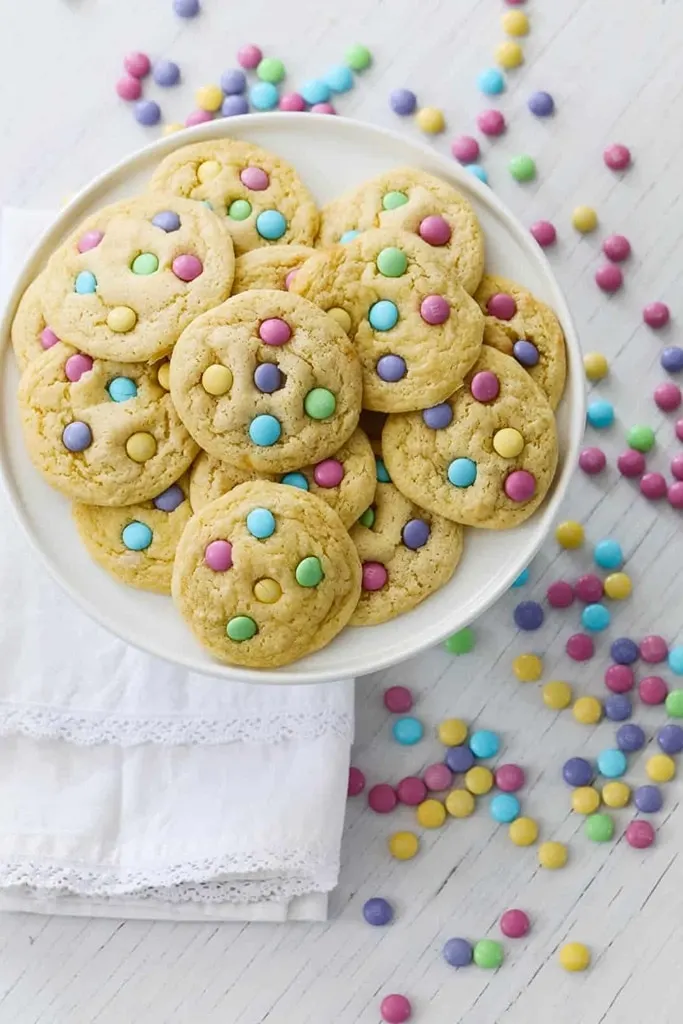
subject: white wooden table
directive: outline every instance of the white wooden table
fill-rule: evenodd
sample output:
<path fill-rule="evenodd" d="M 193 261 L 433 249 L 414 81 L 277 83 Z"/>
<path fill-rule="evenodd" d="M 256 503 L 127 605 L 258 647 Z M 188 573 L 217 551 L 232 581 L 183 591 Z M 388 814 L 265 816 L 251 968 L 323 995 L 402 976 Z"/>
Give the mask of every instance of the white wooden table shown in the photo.
<path fill-rule="evenodd" d="M 678 323 L 655 335 L 641 324 L 640 309 L 648 300 L 663 299 L 682 317 L 680 46 L 683 30 L 682 0 L 566 0 L 528 0 L 533 32 L 524 43 L 526 66 L 513 74 L 501 103 L 511 125 L 506 136 L 483 147 L 492 185 L 526 224 L 542 216 L 555 221 L 561 240 L 550 256 L 576 316 L 584 346 L 609 355 L 612 375 L 598 390 L 616 403 L 619 424 L 600 441 L 611 456 L 609 471 L 596 479 L 576 479 L 565 511 L 583 520 L 592 541 L 611 534 L 622 540 L 636 587 L 587 667 L 573 664 L 563 655 L 564 639 L 577 628 L 577 610 L 550 615 L 540 635 L 524 640 L 511 627 L 511 609 L 519 596 L 539 596 L 552 579 L 590 569 L 590 552 L 569 559 L 550 541 L 532 566 L 532 585 L 511 593 L 478 624 L 476 653 L 456 660 L 440 649 L 359 684 L 355 759 L 372 782 L 409 775 L 440 755 L 435 739 L 408 750 L 392 743 L 380 693 L 389 683 L 408 683 L 418 696 L 417 713 L 429 727 L 454 714 L 503 732 L 505 760 L 519 760 L 528 771 L 523 807 L 540 821 L 543 835 L 570 842 L 570 863 L 562 873 L 538 872 L 534 851 L 515 848 L 484 811 L 425 837 L 419 858 L 406 865 L 388 859 L 386 834 L 412 822 L 407 808 L 388 819 L 369 813 L 362 797 L 349 806 L 341 878 L 326 926 L 196 925 L 4 916 L 0 921 L 0 1022 L 6 1024 L 314 1024 L 376 1024 L 381 996 L 395 990 L 410 995 L 419 1024 L 525 1024 L 546 1019 L 556 1024 L 665 1024 L 679 1020 L 683 934 L 679 852 L 683 839 L 678 783 L 668 787 L 656 846 L 640 854 L 621 840 L 601 847 L 584 838 L 559 774 L 570 753 L 591 756 L 614 742 L 611 722 L 592 730 L 544 709 L 537 686 L 516 683 L 509 668 L 514 654 L 529 648 L 544 651 L 547 678 L 567 678 L 581 692 L 601 693 L 610 637 L 658 631 L 673 641 L 681 627 L 681 514 L 649 504 L 613 468 L 627 425 L 643 421 L 657 427 L 658 447 L 649 464 L 662 470 L 677 447 L 671 422 L 652 405 L 651 389 L 664 375 L 657 364 L 660 348 L 678 336 Z M 395 126 L 386 101 L 390 89 L 407 84 L 425 103 L 444 107 L 449 131 L 435 143 L 445 153 L 454 134 L 472 130 L 475 113 L 485 105 L 474 84 L 500 38 L 501 0 L 327 0 L 251 0 L 246 5 L 204 0 L 205 14 L 194 22 L 181 22 L 171 13 L 171 0 L 5 0 L 0 35 L 0 79 L 3 101 L 0 196 L 6 204 L 49 207 L 149 137 L 112 93 L 122 55 L 135 47 L 179 61 L 186 85 L 160 98 L 168 121 L 191 110 L 193 89 L 233 65 L 236 48 L 249 40 L 286 60 L 293 86 L 339 60 L 346 44 L 360 40 L 372 48 L 376 63 L 338 105 L 343 113 Z M 447 937 L 496 935 L 498 915 L 511 905 L 527 909 L 534 921 L 528 939 L 506 942 L 507 961 L 496 974 L 473 968 L 457 973 L 440 958 Z M 623 231 L 634 245 L 623 292 L 608 300 L 593 283 L 601 236 Z M 590 973 L 574 977 L 559 970 L 555 950 L 568 937 L 590 944 L 595 959 Z M 372 929 L 361 922 L 361 903 L 373 894 L 393 901 L 397 919 L 389 929 Z M 621 180 L 602 166 L 601 151 L 612 140 L 631 145 L 635 166 Z M 538 182 L 520 187 L 505 171 L 506 158 L 524 151 L 538 160 Z M 569 226 L 570 210 L 580 202 L 598 208 L 602 230 L 582 239 Z M 535 120 L 524 107 L 529 92 L 541 88 L 554 94 L 558 114 L 550 121 Z M 665 715 L 638 707 L 636 719 L 652 731 Z M 643 757 L 634 757 L 628 779 L 644 781 Z M 619 837 L 632 814 L 617 811 Z"/>

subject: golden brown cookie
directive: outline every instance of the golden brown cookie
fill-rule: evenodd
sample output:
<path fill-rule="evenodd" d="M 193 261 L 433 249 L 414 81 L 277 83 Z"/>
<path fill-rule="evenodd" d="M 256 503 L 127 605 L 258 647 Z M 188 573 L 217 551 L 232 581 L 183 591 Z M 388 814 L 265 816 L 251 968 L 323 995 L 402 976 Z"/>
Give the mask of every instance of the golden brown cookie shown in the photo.
<path fill-rule="evenodd" d="M 11 341 L 20 370 L 24 370 L 30 362 L 55 345 L 60 344 L 60 340 L 44 318 L 42 297 L 44 288 L 44 274 L 40 274 L 27 288 L 18 305 L 11 327 Z"/>
<path fill-rule="evenodd" d="M 243 483 L 202 509 L 189 521 L 178 546 L 173 577 L 173 597 L 178 609 L 197 638 L 219 661 L 252 667 L 275 667 L 285 665 L 328 644 L 347 623 L 359 599 L 362 568 L 355 548 L 338 515 L 321 499 L 298 489 L 264 481 Z"/>
<path fill-rule="evenodd" d="M 318 232 L 319 214 L 314 201 L 293 167 L 275 155 L 251 143 L 232 139 L 213 139 L 178 148 L 164 159 L 153 175 L 150 188 L 209 203 L 217 215 L 222 218 L 233 239 L 237 257 L 258 247 L 290 244 L 313 245 Z"/>
<path fill-rule="evenodd" d="M 516 360 L 485 345 L 477 363 L 466 379 L 464 386 L 446 402 L 422 412 L 389 416 L 381 436 L 384 459 L 393 484 L 411 500 L 437 514 L 466 525 L 496 529 L 511 527 L 526 520 L 543 500 L 553 480 L 558 457 L 556 423 L 546 397 Z"/>
<path fill-rule="evenodd" d="M 374 228 L 385 228 L 416 233 L 437 251 L 447 256 L 462 286 L 472 295 L 476 289 L 484 271 L 484 239 L 477 217 L 469 201 L 449 184 L 419 169 L 404 167 L 384 173 L 364 183 L 326 205 L 321 212 L 321 226 L 317 246 L 326 248 L 340 241 L 345 242 L 359 232 Z"/>
<path fill-rule="evenodd" d="M 484 343 L 517 359 L 546 395 L 553 409 L 557 407 L 564 391 L 566 376 L 566 355 L 563 331 L 553 311 L 523 287 L 508 279 L 499 276 L 485 275 L 474 297 L 485 315 Z"/>
<path fill-rule="evenodd" d="M 288 290 L 293 277 L 300 266 L 316 252 L 311 247 L 302 245 L 277 245 L 270 247 L 254 249 L 238 258 L 235 265 L 235 276 L 233 284 L 233 295 L 253 289 Z"/>
<path fill-rule="evenodd" d="M 353 345 L 338 325 L 310 302 L 285 291 L 254 290 L 232 297 L 223 305 L 196 320 L 180 337 L 171 358 L 171 390 L 177 411 L 198 443 L 211 455 L 242 469 L 266 473 L 287 472 L 331 456 L 350 437 L 358 422 L 362 390 L 360 364 Z"/>
<path fill-rule="evenodd" d="M 298 271 L 290 289 L 317 304 L 335 318 L 354 342 L 363 366 L 363 407 L 386 412 L 411 411 L 439 403 L 456 390 L 477 358 L 482 344 L 483 318 L 475 300 L 460 286 L 443 254 L 420 239 L 417 235 L 395 229 L 367 230 L 346 244 L 337 245 L 312 257 Z"/>

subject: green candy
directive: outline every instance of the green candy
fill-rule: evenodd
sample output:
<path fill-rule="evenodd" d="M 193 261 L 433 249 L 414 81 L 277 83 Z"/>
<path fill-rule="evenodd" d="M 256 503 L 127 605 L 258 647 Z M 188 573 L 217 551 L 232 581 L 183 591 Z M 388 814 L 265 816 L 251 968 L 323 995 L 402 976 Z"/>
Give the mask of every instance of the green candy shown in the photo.
<path fill-rule="evenodd" d="M 365 70 L 370 64 L 372 60 L 372 55 L 368 48 L 360 44 L 356 44 L 347 48 L 344 55 L 348 67 L 357 72 Z"/>
<path fill-rule="evenodd" d="M 390 191 L 384 195 L 382 202 L 383 209 L 388 210 L 392 210 L 404 205 L 408 202 L 408 197 L 405 193 L 398 191 Z"/>
<path fill-rule="evenodd" d="M 529 155 L 521 155 L 512 158 L 509 162 L 508 168 L 513 178 L 518 181 L 525 182 L 533 180 L 536 175 L 536 166 L 534 161 Z"/>
<path fill-rule="evenodd" d="M 320 560 L 314 556 L 308 556 L 299 563 L 295 571 L 295 577 L 298 584 L 303 587 L 309 588 L 317 586 L 324 579 L 324 574 Z"/>
<path fill-rule="evenodd" d="M 285 68 L 283 62 L 276 58 L 263 58 L 258 65 L 256 69 L 256 74 L 260 80 L 274 84 L 280 83 L 285 76 Z"/>
<path fill-rule="evenodd" d="M 374 524 L 375 520 L 375 512 L 372 507 L 368 507 L 363 513 L 358 520 L 360 524 L 368 528 L 372 528 Z"/>
<path fill-rule="evenodd" d="M 238 221 L 246 220 L 250 215 L 252 211 L 251 204 L 246 200 L 240 199 L 232 202 L 229 207 L 227 212 L 229 217 Z"/>
<path fill-rule="evenodd" d="M 470 627 L 466 627 L 452 635 L 445 641 L 445 648 L 450 653 L 458 655 L 469 653 L 474 648 L 475 642 L 475 636 L 473 631 Z"/>
<path fill-rule="evenodd" d="M 227 637 L 236 642 L 242 642 L 251 639 L 258 631 L 257 626 L 253 619 L 247 616 L 237 616 L 228 621 L 226 628 Z"/>
<path fill-rule="evenodd" d="M 473 950 L 473 960 L 477 966 L 487 969 L 496 969 L 502 964 L 504 957 L 503 947 L 500 943 L 494 940 L 484 939 L 476 943 Z"/>
<path fill-rule="evenodd" d="M 678 689 L 669 692 L 666 698 L 665 705 L 666 711 L 669 717 L 676 718 L 683 718 L 683 689 Z"/>
<path fill-rule="evenodd" d="M 305 412 L 313 419 L 318 420 L 323 420 L 328 418 L 334 414 L 336 407 L 336 399 L 333 393 L 327 389 L 323 388 L 313 388 L 306 396 L 304 403 Z"/>
<path fill-rule="evenodd" d="M 378 254 L 376 262 L 377 268 L 383 276 L 394 278 L 400 277 L 405 273 L 408 262 L 406 255 L 399 249 L 395 247 L 389 247 L 384 249 Z"/>
<path fill-rule="evenodd" d="M 655 441 L 655 434 L 651 427 L 643 425 L 636 425 L 629 430 L 627 434 L 627 442 L 630 448 L 646 453 L 650 451 L 654 445 Z"/>
<path fill-rule="evenodd" d="M 595 842 L 607 842 L 612 839 L 614 832 L 614 823 L 612 819 L 608 814 L 596 813 L 587 817 L 585 821 L 584 828 L 585 835 L 591 840 Z"/>
<path fill-rule="evenodd" d="M 133 261 L 131 268 L 133 273 L 140 275 L 148 275 L 157 271 L 159 264 L 157 256 L 151 253 L 140 253 Z"/>

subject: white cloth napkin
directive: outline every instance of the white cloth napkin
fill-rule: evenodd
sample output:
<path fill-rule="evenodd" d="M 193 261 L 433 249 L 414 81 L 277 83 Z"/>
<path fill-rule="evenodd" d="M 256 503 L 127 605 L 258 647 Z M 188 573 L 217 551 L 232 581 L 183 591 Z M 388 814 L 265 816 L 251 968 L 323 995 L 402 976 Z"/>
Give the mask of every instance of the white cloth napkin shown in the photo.
<path fill-rule="evenodd" d="M 190 673 L 128 647 L 81 613 L 50 578 L 14 521 L 6 495 L 0 490 L 0 736 L 0 908 L 98 916 L 250 920 L 325 919 L 328 891 L 336 885 L 353 727 L 353 681 L 298 687 L 238 685 Z M 3 300 L 32 243 L 49 222 L 50 214 L 5 209 L 0 232 L 0 286 Z"/>

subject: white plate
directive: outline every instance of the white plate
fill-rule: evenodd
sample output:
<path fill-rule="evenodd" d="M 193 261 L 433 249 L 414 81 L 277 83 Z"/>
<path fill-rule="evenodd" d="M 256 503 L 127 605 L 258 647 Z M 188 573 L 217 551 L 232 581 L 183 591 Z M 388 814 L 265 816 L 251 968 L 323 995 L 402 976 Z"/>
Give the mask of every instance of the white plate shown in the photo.
<path fill-rule="evenodd" d="M 429 148 L 394 133 L 337 116 L 281 113 L 244 116 L 207 124 L 152 144 L 95 180 L 66 207 L 32 253 L 9 300 L 1 329 L 2 425 L 0 456 L 5 483 L 20 521 L 51 573 L 87 613 L 126 641 L 146 651 L 194 670 L 233 680 L 285 683 L 308 683 L 367 673 L 398 663 L 474 620 L 508 588 L 539 548 L 549 530 L 575 465 L 584 421 L 583 380 L 578 342 L 565 300 L 539 247 L 486 186 Z M 513 531 L 467 530 L 464 559 L 450 583 L 411 612 L 381 626 L 347 629 L 329 646 L 282 670 L 256 671 L 219 665 L 200 647 L 183 624 L 169 598 L 131 589 L 116 582 L 90 559 L 73 526 L 68 501 L 50 488 L 33 468 L 25 452 L 16 407 L 17 370 L 8 340 L 10 323 L 22 292 L 52 251 L 83 217 L 105 204 L 144 189 L 155 165 L 169 152 L 189 142 L 227 136 L 251 141 L 290 159 L 321 205 L 363 180 L 396 166 L 412 165 L 442 177 L 464 192 L 474 205 L 485 232 L 488 270 L 519 280 L 553 307 L 563 324 L 570 363 L 567 390 L 558 412 L 561 464 L 551 493 L 534 517 Z"/>

